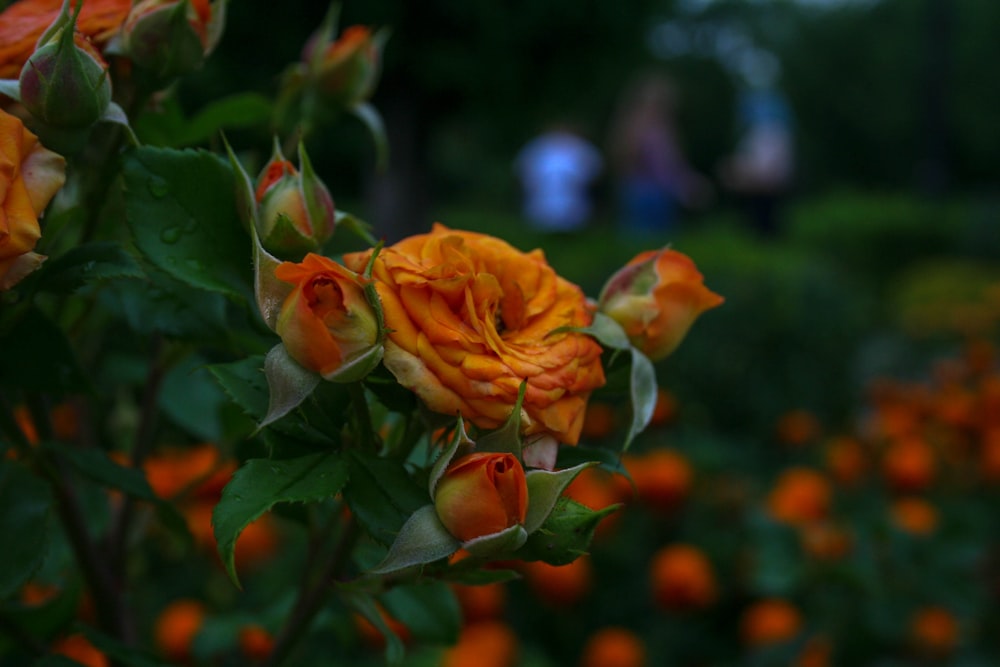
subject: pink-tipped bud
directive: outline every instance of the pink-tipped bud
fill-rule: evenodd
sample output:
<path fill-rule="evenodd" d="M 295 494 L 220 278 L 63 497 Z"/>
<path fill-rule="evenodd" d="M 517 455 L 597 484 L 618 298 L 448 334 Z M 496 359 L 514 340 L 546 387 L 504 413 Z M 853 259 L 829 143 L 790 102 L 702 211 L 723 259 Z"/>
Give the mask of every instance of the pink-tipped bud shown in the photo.
<path fill-rule="evenodd" d="M 258 209 L 258 234 L 265 249 L 282 256 L 300 256 L 307 252 L 316 250 L 332 235 L 335 225 L 335 206 L 330 192 L 314 172 L 303 146 L 299 147 L 300 169 L 285 158 L 276 142 L 273 156 L 258 177 L 255 198 Z"/>

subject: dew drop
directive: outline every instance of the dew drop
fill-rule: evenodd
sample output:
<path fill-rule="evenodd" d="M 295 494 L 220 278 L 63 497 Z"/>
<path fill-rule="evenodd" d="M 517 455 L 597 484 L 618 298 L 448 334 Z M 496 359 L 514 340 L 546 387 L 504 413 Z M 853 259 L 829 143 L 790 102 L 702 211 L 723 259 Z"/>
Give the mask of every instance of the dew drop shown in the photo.
<path fill-rule="evenodd" d="M 161 198 L 165 196 L 169 193 L 169 185 L 166 180 L 157 176 L 152 176 L 148 179 L 147 183 L 150 193 L 155 197 Z"/>
<path fill-rule="evenodd" d="M 161 241 L 168 244 L 174 244 L 180 239 L 182 232 L 178 227 L 169 227 L 161 230 L 160 237 Z"/>

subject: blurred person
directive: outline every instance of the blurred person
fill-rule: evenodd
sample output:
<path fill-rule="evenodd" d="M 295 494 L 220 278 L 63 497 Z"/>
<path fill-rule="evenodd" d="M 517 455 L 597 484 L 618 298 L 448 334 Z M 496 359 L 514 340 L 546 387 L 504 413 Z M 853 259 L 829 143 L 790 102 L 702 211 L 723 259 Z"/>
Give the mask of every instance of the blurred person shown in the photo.
<path fill-rule="evenodd" d="M 571 232 L 584 228 L 592 215 L 591 186 L 603 170 L 603 160 L 598 150 L 567 124 L 556 124 L 524 146 L 515 159 L 515 169 L 521 181 L 523 194 L 523 214 L 532 226 L 540 231 L 557 232 Z"/>
<path fill-rule="evenodd" d="M 677 95 L 672 81 L 661 75 L 649 75 L 637 81 L 624 91 L 610 129 L 609 153 L 616 175 L 622 226 L 629 232 L 645 234 L 674 231 L 680 207 L 700 208 L 712 199 L 712 188 L 707 179 L 690 166 L 683 152 L 676 124 Z"/>
<path fill-rule="evenodd" d="M 790 112 L 784 98 L 776 90 L 769 88 L 751 89 L 744 94 L 739 106 L 741 138 L 733 154 L 721 163 L 719 173 L 723 186 L 736 195 L 754 230 L 762 236 L 774 236 L 779 230 L 780 204 L 791 187 L 794 167 Z"/>

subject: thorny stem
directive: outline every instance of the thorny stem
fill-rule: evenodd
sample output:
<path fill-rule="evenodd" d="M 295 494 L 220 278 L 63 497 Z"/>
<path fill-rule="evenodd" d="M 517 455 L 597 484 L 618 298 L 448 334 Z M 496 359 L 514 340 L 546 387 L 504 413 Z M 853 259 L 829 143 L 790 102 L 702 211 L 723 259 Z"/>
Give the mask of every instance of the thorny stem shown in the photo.
<path fill-rule="evenodd" d="M 152 340 L 150 356 L 152 360 L 147 376 L 141 402 L 140 417 L 133 444 L 130 463 L 133 468 L 141 467 L 152 447 L 155 427 L 159 394 L 165 372 L 165 365 L 162 359 L 163 337 L 157 333 Z M 110 560 L 114 567 L 114 571 L 119 573 L 120 584 L 124 587 L 126 550 L 130 525 L 135 514 L 136 502 L 134 497 L 125 495 L 112 532 L 109 536 L 108 547 Z"/>
<path fill-rule="evenodd" d="M 287 659 L 298 642 L 307 631 L 326 601 L 335 579 L 347 563 L 347 559 L 360 533 L 360 530 L 353 516 L 345 520 L 333 552 L 320 572 L 316 577 L 304 577 L 294 608 L 276 638 L 273 650 L 264 662 L 262 667 L 279 667 Z"/>

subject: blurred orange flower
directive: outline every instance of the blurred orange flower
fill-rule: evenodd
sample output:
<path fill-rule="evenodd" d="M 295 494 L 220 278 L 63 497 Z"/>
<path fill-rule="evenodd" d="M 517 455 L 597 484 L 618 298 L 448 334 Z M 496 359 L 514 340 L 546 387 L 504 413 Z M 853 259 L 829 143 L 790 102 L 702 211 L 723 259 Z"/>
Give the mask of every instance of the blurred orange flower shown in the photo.
<path fill-rule="evenodd" d="M 864 477 L 869 467 L 869 458 L 865 448 L 858 439 L 847 436 L 841 436 L 830 439 L 827 443 L 825 450 L 825 467 L 832 478 L 841 484 L 847 486 L 855 485 Z"/>
<path fill-rule="evenodd" d="M 518 643 L 516 635 L 507 625 L 499 621 L 482 621 L 464 627 L 456 644 L 444 652 L 441 662 L 441 667 L 514 667 L 518 654 Z"/>
<path fill-rule="evenodd" d="M 38 39 L 57 17 L 63 4 L 62 0 L 21 0 L 6 8 L 0 15 L 0 78 L 17 78 L 24 64 L 33 52 Z M 103 47 L 119 30 L 131 8 L 132 0 L 86 0 L 77 22 L 77 31 L 86 36 L 98 47 Z"/>
<path fill-rule="evenodd" d="M 929 606 L 917 610 L 911 618 L 910 625 L 911 638 L 920 649 L 935 654 L 946 654 L 952 652 L 957 646 L 959 639 L 959 628 L 958 621 L 952 613 L 943 607 Z"/>
<path fill-rule="evenodd" d="M 56 641 L 51 648 L 51 653 L 68 657 L 86 667 L 109 667 L 110 662 L 105 654 L 99 650 L 82 634 L 76 633 L 64 637 Z"/>
<path fill-rule="evenodd" d="M 703 552 L 695 547 L 684 544 L 676 544 L 662 548 L 654 554 L 650 567 L 650 575 L 651 587 L 654 599 L 660 607 L 672 610 L 702 609 L 715 601 L 717 595 L 715 578 L 711 564 Z"/>
<path fill-rule="evenodd" d="M 747 608 L 742 615 L 740 623 L 740 631 L 744 642 L 748 645 L 754 647 L 759 647 L 787 642 L 798 634 L 802 625 L 801 615 L 797 608 L 787 601 L 779 598 L 760 600 Z"/>
<path fill-rule="evenodd" d="M 934 506 L 924 499 L 913 497 L 895 499 L 891 507 L 891 516 L 895 525 L 908 533 L 925 536 L 933 533 L 938 526 L 938 513 Z"/>
<path fill-rule="evenodd" d="M 888 483 L 894 490 L 904 492 L 914 492 L 926 489 L 933 482 L 936 470 L 936 462 L 933 451 L 927 441 L 919 437 L 908 437 L 892 441 L 884 453 L 882 463 L 883 473 Z"/>
<path fill-rule="evenodd" d="M 168 604 L 161 612 L 155 622 L 154 631 L 155 644 L 164 657 L 172 661 L 182 662 L 191 658 L 191 650 L 194 639 L 200 630 L 205 620 L 206 610 L 204 603 L 194 599 L 178 599 Z"/>
<path fill-rule="evenodd" d="M 593 567 L 589 556 L 582 556 L 567 565 L 555 566 L 539 561 L 526 562 L 520 565 L 520 569 L 530 589 L 545 603 L 557 607 L 567 607 L 575 604 L 585 597 L 592 588 L 594 576 Z"/>
<path fill-rule="evenodd" d="M 784 444 L 797 447 L 805 445 L 819 436 L 821 428 L 818 418 L 810 411 L 802 409 L 797 409 L 784 413 L 778 420 L 776 427 L 776 434 L 779 441 Z"/>
<path fill-rule="evenodd" d="M 832 493 L 828 480 L 817 471 L 804 467 L 792 467 L 785 470 L 779 477 L 767 498 L 767 507 L 770 514 L 776 521 L 796 525 L 800 525 L 825 518 L 829 511 Z"/>
<path fill-rule="evenodd" d="M 622 462 L 632 478 L 640 502 L 655 510 L 666 511 L 673 509 L 686 497 L 691 486 L 693 474 L 691 467 L 686 458 L 675 450 L 664 448 L 656 448 L 640 454 L 627 454 L 622 457 Z M 622 483 L 627 484 L 627 480 L 622 479 Z"/>
<path fill-rule="evenodd" d="M 642 641 L 633 631 L 620 627 L 606 627 L 591 635 L 584 646 L 579 667 L 643 667 L 646 663 L 646 650 Z"/>

